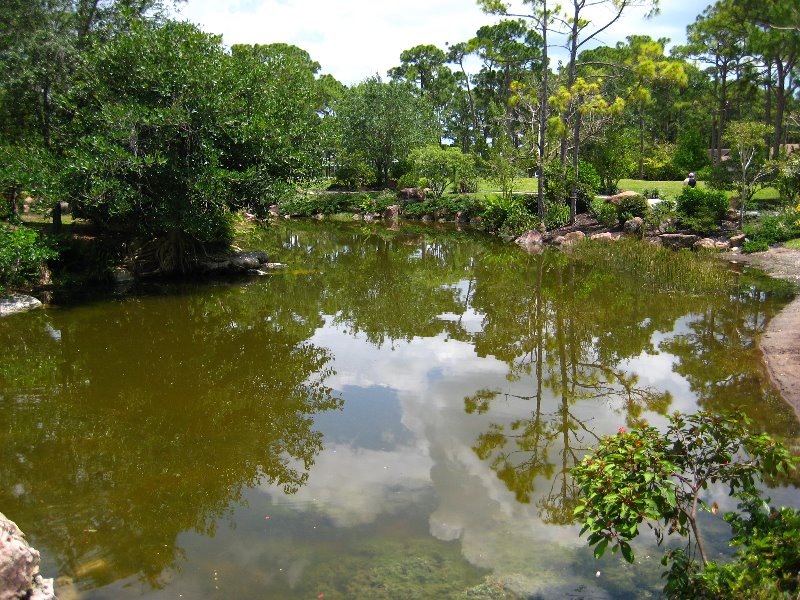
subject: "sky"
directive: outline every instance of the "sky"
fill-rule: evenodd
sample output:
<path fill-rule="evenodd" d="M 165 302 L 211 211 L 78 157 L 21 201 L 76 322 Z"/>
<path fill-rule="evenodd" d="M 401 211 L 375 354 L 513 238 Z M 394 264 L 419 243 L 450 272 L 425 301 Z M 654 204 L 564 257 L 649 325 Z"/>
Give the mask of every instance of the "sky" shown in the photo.
<path fill-rule="evenodd" d="M 445 50 L 446 44 L 469 40 L 479 27 L 495 22 L 498 18 L 481 12 L 474 0 L 338 0 L 187 0 L 178 7 L 178 17 L 198 24 L 204 31 L 222 35 L 225 45 L 241 43 L 264 44 L 280 42 L 293 44 L 309 52 L 312 58 L 321 64 L 323 73 L 329 73 L 348 86 L 377 73 L 385 78 L 387 70 L 400 63 L 400 52 L 420 44 L 433 44 Z M 642 9 L 634 8 L 599 38 L 602 44 L 612 45 L 632 34 L 648 35 L 655 39 L 666 37 L 677 43 L 684 43 L 686 28 L 706 6 L 708 0 L 661 0 L 661 14 L 648 20 L 644 18 Z M 601 9 L 593 21 L 599 23 L 610 13 Z"/>

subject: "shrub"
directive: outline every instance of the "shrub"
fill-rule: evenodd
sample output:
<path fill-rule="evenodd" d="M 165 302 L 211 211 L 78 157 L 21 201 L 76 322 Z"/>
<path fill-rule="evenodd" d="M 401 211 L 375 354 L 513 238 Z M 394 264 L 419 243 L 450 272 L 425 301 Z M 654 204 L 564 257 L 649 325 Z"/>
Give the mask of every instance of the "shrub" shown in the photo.
<path fill-rule="evenodd" d="M 538 218 L 530 213 L 525 207 L 521 199 L 510 195 L 506 196 L 495 194 L 489 194 L 484 197 L 482 219 L 488 230 L 510 234 L 518 234 L 533 228 L 538 224 Z"/>
<path fill-rule="evenodd" d="M 631 196 L 626 196 L 622 198 L 618 207 L 617 206 L 619 223 L 621 223 L 633 217 L 640 217 L 644 219 L 648 214 L 650 209 L 649 204 L 644 196 L 638 194 Z"/>
<path fill-rule="evenodd" d="M 301 216 L 310 216 L 316 214 L 324 214 L 328 215 L 351 210 L 353 206 L 358 206 L 370 197 L 366 194 L 328 193 L 313 194 L 303 193 L 295 193 L 285 197 L 278 203 L 283 213 Z"/>
<path fill-rule="evenodd" d="M 557 229 L 565 226 L 569 223 L 570 217 L 570 207 L 566 204 L 562 202 L 549 202 L 546 206 L 546 210 L 544 218 L 544 222 L 547 229 Z"/>
<path fill-rule="evenodd" d="M 608 227 L 612 227 L 618 223 L 618 214 L 616 206 L 605 201 L 605 199 L 599 198 L 594 198 L 589 206 L 589 213 L 601 224 Z"/>
<path fill-rule="evenodd" d="M 545 188 L 545 197 L 548 204 L 564 201 L 569 199 L 571 187 L 574 177 L 571 165 L 567 167 L 566 173 L 562 173 L 561 167 L 558 161 L 552 161 L 545 168 L 546 179 Z M 601 186 L 600 179 L 594 167 L 588 163 L 580 161 L 578 174 L 577 197 L 577 212 L 585 212 Z"/>
<path fill-rule="evenodd" d="M 786 241 L 795 238 L 800 237 L 800 212 L 797 208 L 785 210 L 777 215 L 763 217 L 758 223 L 751 225 L 745 227 L 745 234 L 754 241 L 764 242 L 768 244 L 774 244 Z"/>
<path fill-rule="evenodd" d="M 28 227 L 22 226 L 16 227 L 0 222 L 0 292 L 4 292 L 6 286 L 13 286 L 24 285 L 33 281 L 39 276 L 40 269 L 46 260 L 53 258 L 57 255 L 47 241 L 40 238 L 36 231 Z"/>
<path fill-rule="evenodd" d="M 398 189 L 411 188 L 418 187 L 419 178 L 414 172 L 410 172 L 402 175 L 398 180 L 397 185 Z"/>
<path fill-rule="evenodd" d="M 750 253 L 761 252 L 769 250 L 769 245 L 766 241 L 762 241 L 746 240 L 742 245 L 741 249 L 743 253 Z"/>
<path fill-rule="evenodd" d="M 436 211 L 437 207 L 433 200 L 429 199 L 423 201 L 404 204 L 403 211 L 404 216 L 411 218 L 420 218 L 426 214 L 433 215 Z"/>
<path fill-rule="evenodd" d="M 677 215 L 676 210 L 676 201 L 669 199 L 663 199 L 652 207 L 646 219 L 647 224 L 651 227 L 656 228 L 660 227 L 663 223 L 675 219 Z"/>
<path fill-rule="evenodd" d="M 715 220 L 718 221 L 722 219 L 730 205 L 729 201 L 724 191 L 706 190 L 688 187 L 683 188 L 681 193 L 677 199 L 677 210 L 680 215 L 684 217 Z"/>

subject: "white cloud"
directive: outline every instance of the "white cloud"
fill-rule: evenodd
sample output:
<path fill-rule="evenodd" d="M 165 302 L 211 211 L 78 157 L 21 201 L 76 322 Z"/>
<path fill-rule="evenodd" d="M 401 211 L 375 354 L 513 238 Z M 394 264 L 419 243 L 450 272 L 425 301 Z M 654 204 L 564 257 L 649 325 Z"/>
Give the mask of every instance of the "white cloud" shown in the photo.
<path fill-rule="evenodd" d="M 224 44 L 238 43 L 261 44 L 281 42 L 294 44 L 308 51 L 312 57 L 322 65 L 322 71 L 333 75 L 346 84 L 352 84 L 376 73 L 384 77 L 388 69 L 399 64 L 399 53 L 418 44 L 433 44 L 444 49 L 447 42 L 454 43 L 472 38 L 479 27 L 494 22 L 497 18 L 482 13 L 474 0 L 406 0 L 402 2 L 375 2 L 371 0 L 343 0 L 337 3 L 318 0 L 242 0 L 222 3 L 217 0 L 189 0 L 179 8 L 181 18 L 197 23 L 206 31 L 223 35 Z M 643 20 L 641 10 L 633 9 L 600 41 L 611 45 L 631 34 L 645 34 L 655 38 L 670 37 L 674 42 L 683 41 L 686 26 L 702 8 L 688 0 L 671 0 L 663 3 L 661 15 L 648 21 Z"/>

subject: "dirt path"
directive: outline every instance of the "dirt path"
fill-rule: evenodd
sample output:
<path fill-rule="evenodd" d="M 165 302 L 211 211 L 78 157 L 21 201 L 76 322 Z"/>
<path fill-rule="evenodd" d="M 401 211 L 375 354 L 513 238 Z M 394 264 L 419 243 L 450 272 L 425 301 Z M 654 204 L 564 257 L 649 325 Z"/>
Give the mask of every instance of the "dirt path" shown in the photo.
<path fill-rule="evenodd" d="M 759 342 L 762 352 L 765 365 L 771 379 L 783 398 L 794 410 L 800 420 L 800 294 L 793 301 L 771 320 Z M 772 276 L 788 280 L 800 286 L 800 251 L 783 248 L 773 248 L 768 251 L 746 255 L 727 255 L 728 260 L 749 264 L 766 272 Z"/>

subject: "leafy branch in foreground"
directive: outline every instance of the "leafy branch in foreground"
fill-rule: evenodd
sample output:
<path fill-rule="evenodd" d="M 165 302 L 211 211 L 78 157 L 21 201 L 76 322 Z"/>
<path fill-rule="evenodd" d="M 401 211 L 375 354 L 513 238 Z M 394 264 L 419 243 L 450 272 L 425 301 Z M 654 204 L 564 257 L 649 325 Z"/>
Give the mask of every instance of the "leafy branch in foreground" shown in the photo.
<path fill-rule="evenodd" d="M 607 437 L 571 471 L 585 495 L 574 515 L 584 523 L 581 535 L 588 532 L 588 541 L 599 559 L 610 545 L 613 552 L 620 551 L 627 562 L 635 561 L 630 543 L 638 534 L 643 523 L 652 529 L 659 544 L 669 535 L 677 534 L 687 539 L 685 548 L 668 550 L 661 563 L 671 564 L 664 592 L 669 598 L 735 597 L 752 594 L 754 590 L 771 589 L 780 594 L 796 594 L 800 587 L 797 573 L 800 560 L 799 534 L 796 526 L 800 513 L 791 509 L 772 510 L 761 499 L 757 485 L 763 476 L 774 476 L 792 469 L 797 461 L 784 446 L 767 435 L 750 433 L 750 422 L 742 412 L 719 414 L 702 412 L 692 415 L 673 414 L 666 432 L 647 426 L 630 431 L 620 428 L 617 435 Z M 729 494 L 740 499 L 740 513 L 729 513 L 724 517 L 734 530 L 732 545 L 741 546 L 735 565 L 720 566 L 709 560 L 698 518 L 701 512 L 718 513 L 716 503 L 706 504 L 708 484 L 720 484 L 728 488 Z"/>

